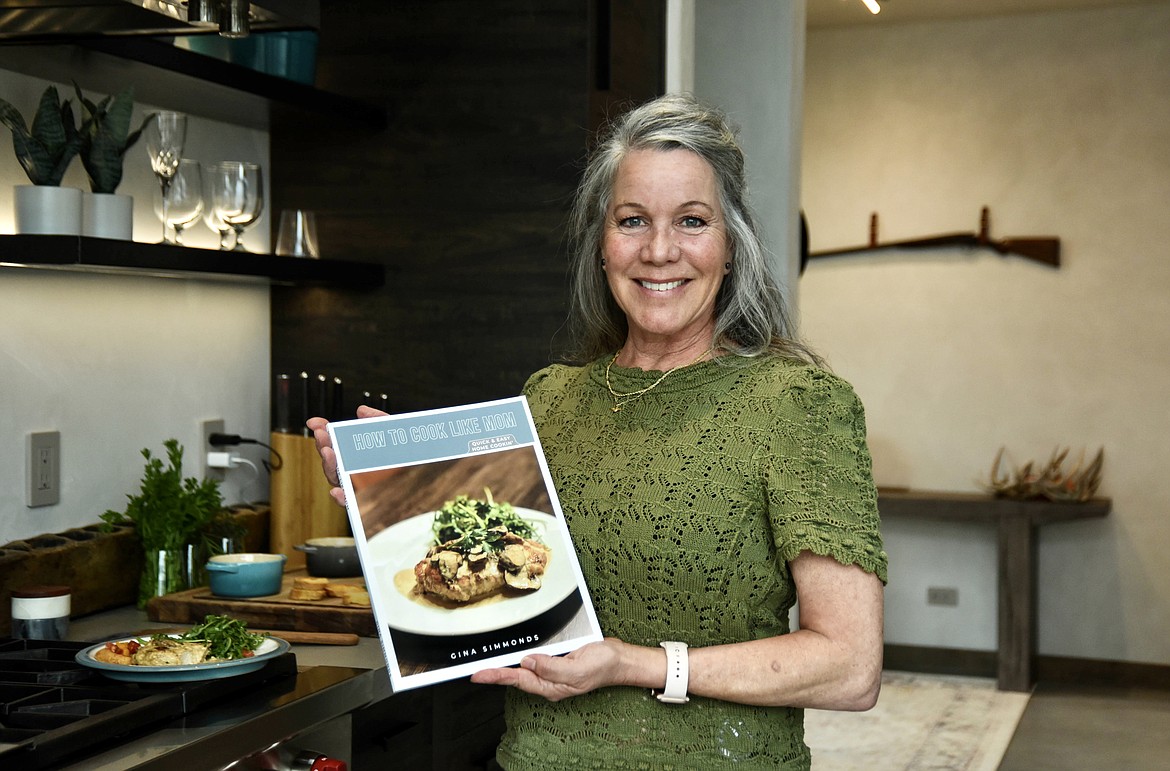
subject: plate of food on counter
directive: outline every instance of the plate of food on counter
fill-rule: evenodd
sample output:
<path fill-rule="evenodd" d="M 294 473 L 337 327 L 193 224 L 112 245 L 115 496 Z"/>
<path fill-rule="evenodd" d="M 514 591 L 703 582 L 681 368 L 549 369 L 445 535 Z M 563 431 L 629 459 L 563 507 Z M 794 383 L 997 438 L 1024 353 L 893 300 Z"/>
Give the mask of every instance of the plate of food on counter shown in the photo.
<path fill-rule="evenodd" d="M 391 629 L 430 636 L 451 636 L 490 632 L 524 622 L 552 609 L 577 589 L 569 560 L 558 556 L 547 544 L 553 541 L 545 535 L 559 523 L 551 514 L 494 501 L 488 490 L 483 500 L 460 495 L 437 511 L 414 516 L 386 528 L 368 541 L 371 561 L 383 585 L 380 601 Z"/>
<path fill-rule="evenodd" d="M 179 682 L 223 678 L 244 674 L 263 667 L 268 661 L 288 651 L 291 645 L 285 640 L 251 632 L 243 622 L 225 616 L 207 615 L 204 622 L 183 633 L 161 633 L 150 636 L 126 637 L 95 644 L 77 652 L 75 659 L 79 664 L 97 670 L 110 679 L 133 682 Z"/>

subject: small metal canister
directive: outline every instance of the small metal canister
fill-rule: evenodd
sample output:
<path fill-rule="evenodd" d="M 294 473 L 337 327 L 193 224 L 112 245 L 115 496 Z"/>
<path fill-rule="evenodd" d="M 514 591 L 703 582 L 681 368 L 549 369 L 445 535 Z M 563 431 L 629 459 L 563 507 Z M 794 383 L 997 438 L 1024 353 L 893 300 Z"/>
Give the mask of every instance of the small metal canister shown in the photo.
<path fill-rule="evenodd" d="M 11 593 L 11 636 L 15 638 L 49 640 L 62 640 L 67 636 L 71 607 L 71 591 L 69 586 L 43 586 L 29 586 L 13 589 Z"/>

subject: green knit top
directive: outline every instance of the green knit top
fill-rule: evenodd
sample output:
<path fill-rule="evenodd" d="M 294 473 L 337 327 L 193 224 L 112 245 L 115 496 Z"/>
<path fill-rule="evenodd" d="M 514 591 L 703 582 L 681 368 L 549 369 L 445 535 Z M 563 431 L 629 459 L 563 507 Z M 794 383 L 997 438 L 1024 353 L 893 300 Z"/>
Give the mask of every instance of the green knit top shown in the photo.
<path fill-rule="evenodd" d="M 864 568 L 885 581 L 887 559 L 882 547 L 862 406 L 849 385 L 829 372 L 776 357 L 701 363 L 675 371 L 657 386 L 615 413 L 604 375 L 608 358 L 583 367 L 551 366 L 533 375 L 524 388 L 603 633 L 636 645 L 653 646 L 666 639 L 696 647 L 732 643 L 789 633 L 788 613 L 797 596 L 787 562 L 805 550 Z M 644 688 L 610 687 L 555 703 L 510 688 L 507 697 L 507 728 L 496 757 L 505 769 L 807 769 L 810 764 L 800 708 L 749 706 L 695 696 L 685 705 L 662 705 Z M 624 394 L 649 386 L 662 374 L 614 366 L 611 373 L 612 388 Z"/>

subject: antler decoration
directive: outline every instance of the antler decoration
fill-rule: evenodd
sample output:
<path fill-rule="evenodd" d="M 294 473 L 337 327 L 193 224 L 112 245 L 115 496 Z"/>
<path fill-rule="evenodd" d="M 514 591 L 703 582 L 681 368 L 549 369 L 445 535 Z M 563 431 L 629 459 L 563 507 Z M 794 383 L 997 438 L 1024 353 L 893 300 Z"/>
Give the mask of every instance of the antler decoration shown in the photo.
<path fill-rule="evenodd" d="M 1099 449 L 1094 459 L 1085 466 L 1083 450 L 1080 458 L 1070 471 L 1064 471 L 1063 466 L 1069 450 L 1056 448 L 1046 465 L 1039 466 L 1031 460 L 1011 472 L 1001 472 L 1000 467 L 1005 451 L 1001 446 L 991 467 L 990 480 L 984 487 L 997 496 L 1023 500 L 1043 499 L 1066 502 L 1082 502 L 1090 500 L 1096 492 L 1100 483 L 1103 463 L 1103 448 Z"/>

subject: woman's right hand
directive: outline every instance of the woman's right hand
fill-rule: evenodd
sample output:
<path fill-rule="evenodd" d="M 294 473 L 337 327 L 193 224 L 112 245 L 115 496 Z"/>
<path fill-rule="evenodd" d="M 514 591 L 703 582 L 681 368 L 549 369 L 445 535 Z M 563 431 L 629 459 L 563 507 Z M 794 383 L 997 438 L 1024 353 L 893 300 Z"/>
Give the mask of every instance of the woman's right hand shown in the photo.
<path fill-rule="evenodd" d="M 306 426 L 313 432 L 316 448 L 320 456 L 325 477 L 332 487 L 329 494 L 340 505 L 345 506 L 344 491 L 341 487 L 337 471 L 337 464 L 336 457 L 327 428 L 328 422 L 324 417 L 312 417 L 306 421 Z M 364 405 L 357 407 L 356 415 L 358 419 L 384 416 L 389 413 Z"/>

